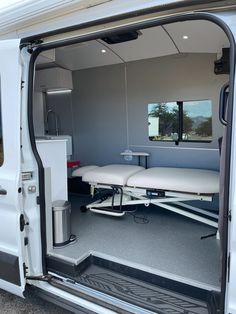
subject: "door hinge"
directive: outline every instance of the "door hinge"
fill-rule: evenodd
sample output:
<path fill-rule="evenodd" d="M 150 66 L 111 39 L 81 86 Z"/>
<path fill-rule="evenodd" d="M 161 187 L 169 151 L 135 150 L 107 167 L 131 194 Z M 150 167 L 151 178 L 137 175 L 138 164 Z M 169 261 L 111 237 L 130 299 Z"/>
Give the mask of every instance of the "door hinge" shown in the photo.
<path fill-rule="evenodd" d="M 25 43 L 21 45 L 21 48 L 26 47 L 27 47 L 27 49 L 28 53 L 32 54 L 32 53 L 37 46 L 43 43 L 43 40 L 39 39 L 37 40 L 35 40 L 31 42 Z"/>
<path fill-rule="evenodd" d="M 228 210 L 227 214 L 224 215 L 224 218 L 227 218 L 231 223 L 232 217 L 232 211 L 230 210 Z"/>
<path fill-rule="evenodd" d="M 26 225 L 29 225 L 29 222 L 26 222 L 25 219 L 24 215 L 22 213 L 20 216 L 20 231 L 23 232 Z"/>
<path fill-rule="evenodd" d="M 40 205 L 41 204 L 40 200 L 40 196 L 38 196 L 37 195 L 36 200 L 37 205 Z"/>
<path fill-rule="evenodd" d="M 21 89 L 25 88 L 24 87 L 25 81 L 21 80 Z"/>
<path fill-rule="evenodd" d="M 25 263 L 23 263 L 23 267 L 24 277 L 26 277 L 28 268 Z"/>

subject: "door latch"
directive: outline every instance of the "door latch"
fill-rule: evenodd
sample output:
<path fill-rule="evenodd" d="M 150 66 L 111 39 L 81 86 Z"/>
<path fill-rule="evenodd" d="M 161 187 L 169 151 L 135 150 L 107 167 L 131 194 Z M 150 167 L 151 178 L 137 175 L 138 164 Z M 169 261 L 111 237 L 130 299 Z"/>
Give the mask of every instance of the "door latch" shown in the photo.
<path fill-rule="evenodd" d="M 26 222 L 25 219 L 24 215 L 22 213 L 20 216 L 20 231 L 23 232 L 26 225 L 27 227 L 29 224 L 29 222 Z"/>

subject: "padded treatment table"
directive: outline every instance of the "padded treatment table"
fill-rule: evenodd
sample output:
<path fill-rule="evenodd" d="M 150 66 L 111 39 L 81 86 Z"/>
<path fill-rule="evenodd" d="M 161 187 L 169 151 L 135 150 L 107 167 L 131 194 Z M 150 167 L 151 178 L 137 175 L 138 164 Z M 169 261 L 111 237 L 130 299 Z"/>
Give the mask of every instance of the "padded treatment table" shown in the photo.
<path fill-rule="evenodd" d="M 138 187 L 152 189 L 156 189 L 168 191 L 174 191 L 190 193 L 203 194 L 210 194 L 219 193 L 219 172 L 207 170 L 199 169 L 177 168 L 155 167 L 139 172 L 131 177 L 130 176 L 127 182 L 127 186 L 134 187 Z"/>
<path fill-rule="evenodd" d="M 102 167 L 98 167 L 89 171 L 86 171 L 83 176 L 82 179 L 87 182 L 92 183 L 99 183 L 108 185 L 125 186 L 127 182 L 128 179 L 137 173 L 138 173 L 144 170 L 144 168 L 140 166 L 130 165 L 114 164 L 112 165 L 107 165 Z"/>
<path fill-rule="evenodd" d="M 195 207 L 185 203 L 187 201 L 199 200 L 202 201 L 212 201 L 214 194 L 219 193 L 219 172 L 201 169 L 156 167 L 145 169 L 143 167 L 130 165 L 107 165 L 109 166 L 99 167 L 85 172 L 81 180 L 88 182 L 91 186 L 93 191 L 96 189 L 112 189 L 112 196 L 103 198 L 87 205 L 87 208 L 94 212 L 116 216 L 121 216 L 125 214 L 124 206 L 144 204 L 146 206 L 152 204 L 201 222 L 209 225 L 218 228 L 218 215 L 214 212 Z"/>
<path fill-rule="evenodd" d="M 95 165 L 88 165 L 90 166 L 86 166 L 80 167 L 76 169 L 72 172 L 72 177 L 83 177 L 84 174 L 88 172 L 97 168 L 99 167 Z"/>

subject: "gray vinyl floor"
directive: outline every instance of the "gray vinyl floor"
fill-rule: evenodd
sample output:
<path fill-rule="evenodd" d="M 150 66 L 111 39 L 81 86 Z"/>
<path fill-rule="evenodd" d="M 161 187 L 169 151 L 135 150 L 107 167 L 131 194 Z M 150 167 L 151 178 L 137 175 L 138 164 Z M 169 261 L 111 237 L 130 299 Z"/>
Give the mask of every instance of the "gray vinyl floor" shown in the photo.
<path fill-rule="evenodd" d="M 220 242 L 214 237 L 202 240 L 201 236 L 213 233 L 216 229 L 159 208 L 155 206 L 146 207 L 142 206 L 138 207 L 136 211 L 119 218 L 91 213 L 92 212 L 81 213 L 79 208 L 81 204 L 88 202 L 88 199 L 82 199 L 77 196 L 71 196 L 72 208 L 72 233 L 77 234 L 78 240 L 75 244 L 62 248 L 53 250 L 53 255 L 78 263 L 82 258 L 86 256 L 91 252 L 102 255 L 114 260 L 158 273 L 162 272 L 215 287 L 220 287 Z"/>

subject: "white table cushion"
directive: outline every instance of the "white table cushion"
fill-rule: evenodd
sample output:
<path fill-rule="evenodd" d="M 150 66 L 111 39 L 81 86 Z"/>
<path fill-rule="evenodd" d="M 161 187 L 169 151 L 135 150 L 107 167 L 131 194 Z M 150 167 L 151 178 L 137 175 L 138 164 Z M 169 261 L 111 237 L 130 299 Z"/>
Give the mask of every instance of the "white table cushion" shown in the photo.
<path fill-rule="evenodd" d="M 77 169 L 72 172 L 72 177 L 81 177 L 87 172 L 95 169 L 99 167 L 95 165 L 88 165 L 90 166 L 85 166 L 77 168 Z"/>
<path fill-rule="evenodd" d="M 144 170 L 144 168 L 140 166 L 116 164 L 117 165 L 109 165 L 101 167 L 95 169 L 85 173 L 82 178 L 83 181 L 91 183 L 96 183 L 112 185 L 117 185 L 122 186 L 126 185 L 128 178 L 133 175 L 139 172 Z"/>
<path fill-rule="evenodd" d="M 177 168 L 158 167 L 154 167 L 142 171 L 134 175 L 128 179 L 127 184 L 130 187 L 149 188 L 153 189 L 157 189 L 169 191 L 174 191 L 191 193 L 204 194 L 210 194 L 219 193 L 219 172 L 208 170 L 199 169 Z"/>

